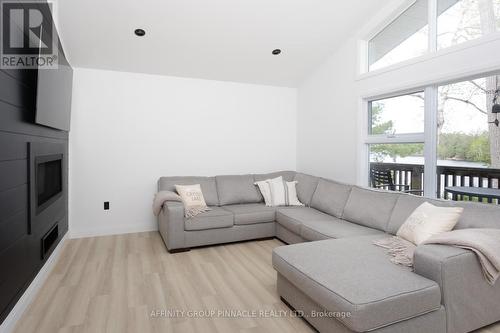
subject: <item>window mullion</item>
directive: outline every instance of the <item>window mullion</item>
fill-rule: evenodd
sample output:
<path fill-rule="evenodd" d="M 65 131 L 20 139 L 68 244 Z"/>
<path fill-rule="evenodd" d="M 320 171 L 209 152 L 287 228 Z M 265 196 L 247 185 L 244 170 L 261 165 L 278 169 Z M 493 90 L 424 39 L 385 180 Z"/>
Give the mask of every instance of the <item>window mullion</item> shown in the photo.
<path fill-rule="evenodd" d="M 437 3 L 438 0 L 428 0 L 428 16 L 429 38 L 429 53 L 433 53 L 437 52 L 437 18 L 438 14 Z"/>
<path fill-rule="evenodd" d="M 360 110 L 361 114 L 359 115 L 361 120 L 360 133 L 361 143 L 360 148 L 358 154 L 358 159 L 362 162 L 360 167 L 358 169 L 357 184 L 363 186 L 369 186 L 369 172 L 370 166 L 369 149 L 368 145 L 366 141 L 368 133 L 370 126 L 371 119 L 369 108 L 370 102 L 364 99 L 361 99 L 359 105 L 360 103 Z"/>
<path fill-rule="evenodd" d="M 400 134 L 396 136 L 378 135 L 370 135 L 366 137 L 365 143 L 370 144 L 388 144 L 411 143 L 421 143 L 425 142 L 425 133 L 416 133 L 414 134 Z"/>
<path fill-rule="evenodd" d="M 424 194 L 426 197 L 435 198 L 437 190 L 437 125 L 438 91 L 438 86 L 430 86 L 425 89 L 425 129 L 424 136 L 425 134 L 424 153 L 425 158 L 424 173 Z"/>

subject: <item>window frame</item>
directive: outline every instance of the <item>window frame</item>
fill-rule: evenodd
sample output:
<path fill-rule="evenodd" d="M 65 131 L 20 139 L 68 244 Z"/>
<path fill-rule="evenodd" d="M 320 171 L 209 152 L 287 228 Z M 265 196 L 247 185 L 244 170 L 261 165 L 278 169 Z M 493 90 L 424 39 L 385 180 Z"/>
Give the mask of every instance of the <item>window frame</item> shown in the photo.
<path fill-rule="evenodd" d="M 419 56 L 399 61 L 387 66 L 372 70 L 370 70 L 370 62 L 369 46 L 370 42 L 392 24 L 415 4 L 418 0 L 407 0 L 387 17 L 388 18 L 361 41 L 364 55 L 364 62 L 362 65 L 362 73 L 369 73 L 381 71 L 403 63 L 410 62 L 416 59 L 420 59 L 430 55 L 433 51 L 437 51 L 437 0 L 428 0 L 428 10 L 427 14 L 428 28 L 428 47 L 426 51 Z M 435 23 L 432 27 L 431 23 L 433 14 L 436 18 Z"/>
<path fill-rule="evenodd" d="M 399 17 L 417 1 L 415 0 L 406 0 L 404 3 L 399 5 L 391 10 L 386 9 L 382 15 L 385 19 L 379 19 L 378 23 L 371 23 L 364 31 L 358 41 L 358 79 L 364 78 L 390 71 L 416 63 L 418 63 L 436 57 L 468 48 L 472 46 L 487 43 L 500 38 L 500 30 L 487 34 L 475 39 L 470 40 L 444 48 L 438 49 L 438 0 L 428 0 L 428 29 L 429 33 L 428 40 L 429 43 L 427 52 L 422 55 L 395 63 L 387 66 L 370 71 L 369 58 L 369 42 Z"/>
<path fill-rule="evenodd" d="M 428 106 L 428 101 L 427 94 L 433 92 L 425 88 L 417 88 L 390 94 L 386 94 L 363 99 L 364 120 L 365 126 L 363 141 L 363 147 L 361 151 L 364 161 L 361 172 L 364 174 L 364 186 L 369 185 L 370 161 L 370 145 L 379 144 L 412 144 L 416 143 L 424 145 L 424 168 L 427 167 L 428 154 L 431 153 L 427 147 L 426 143 L 429 139 L 426 134 L 427 124 L 426 118 L 430 116 L 427 114 Z M 424 132 L 418 133 L 406 133 L 398 134 L 398 133 L 389 135 L 385 134 L 371 134 L 371 103 L 375 101 L 409 95 L 424 92 Z M 427 185 L 424 186 L 425 191 L 429 191 Z M 429 173 L 424 170 L 424 177 Z M 428 183 L 428 185 L 432 185 L 432 181 Z M 429 194 L 424 192 L 425 197 Z M 437 97 L 437 93 L 433 95 Z M 435 158 L 435 163 L 436 163 L 437 158 Z M 437 105 L 437 98 L 436 100 L 436 107 Z"/>
<path fill-rule="evenodd" d="M 438 149 L 438 133 L 437 128 L 439 87 L 445 85 L 453 84 L 486 77 L 494 75 L 500 75 L 500 70 L 492 72 L 485 72 L 469 76 L 465 76 L 451 80 L 444 80 L 438 83 L 433 83 L 412 89 L 390 93 L 361 97 L 361 106 L 363 129 L 361 136 L 361 146 L 359 152 L 359 158 L 362 163 L 361 167 L 359 168 L 358 183 L 364 186 L 369 186 L 370 172 L 370 145 L 375 144 L 424 143 L 424 182 L 423 186 L 424 190 L 423 196 L 429 198 L 438 198 L 437 191 L 438 177 L 437 173 Z M 406 95 L 424 91 L 424 133 L 417 133 L 388 135 L 374 135 L 370 134 L 371 116 L 370 102 L 378 100 Z"/>

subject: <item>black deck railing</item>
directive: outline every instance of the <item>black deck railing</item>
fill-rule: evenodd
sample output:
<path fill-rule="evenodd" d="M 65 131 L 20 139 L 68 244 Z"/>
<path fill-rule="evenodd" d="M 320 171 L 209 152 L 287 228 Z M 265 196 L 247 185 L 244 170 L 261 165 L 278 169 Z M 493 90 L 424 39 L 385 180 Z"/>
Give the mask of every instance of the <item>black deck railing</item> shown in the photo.
<path fill-rule="evenodd" d="M 445 192 L 445 188 L 451 186 L 462 186 L 492 188 L 500 189 L 500 169 L 447 166 L 437 166 L 437 185 L 436 194 L 438 198 L 453 199 L 452 195 Z M 388 163 L 373 162 L 369 165 L 371 169 L 391 171 L 392 176 L 395 184 L 409 185 L 407 186 L 416 192 L 424 190 L 424 165 L 418 164 L 410 164 Z M 459 197 L 460 200 L 468 200 L 483 201 L 491 203 L 499 203 L 498 200 L 466 197 Z"/>

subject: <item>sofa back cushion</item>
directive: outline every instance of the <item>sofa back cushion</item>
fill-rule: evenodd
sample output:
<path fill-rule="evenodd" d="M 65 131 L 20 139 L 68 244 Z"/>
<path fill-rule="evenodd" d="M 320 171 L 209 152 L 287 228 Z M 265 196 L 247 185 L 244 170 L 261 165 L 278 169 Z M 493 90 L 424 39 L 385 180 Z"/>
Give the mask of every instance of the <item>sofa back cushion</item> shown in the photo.
<path fill-rule="evenodd" d="M 453 205 L 464 208 L 464 210 L 455 228 L 455 229 L 476 228 L 489 228 L 500 229 L 500 206 L 493 204 L 480 203 L 468 202 L 453 202 Z"/>
<path fill-rule="evenodd" d="M 282 176 L 284 181 L 288 182 L 293 181 L 296 173 L 295 171 L 277 171 L 279 172 L 275 172 L 266 174 L 253 174 L 255 182 L 258 181 L 264 181 L 268 179 L 273 179 Z"/>
<path fill-rule="evenodd" d="M 386 191 L 362 188 L 361 187 L 353 186 L 343 214 L 343 219 L 362 225 L 383 231 L 385 231 L 396 203 L 399 194 Z"/>
<path fill-rule="evenodd" d="M 253 175 L 225 175 L 221 176 L 216 176 L 217 191 L 220 205 L 240 204 L 249 203 L 256 203 L 261 202 L 263 198 L 254 182 L 255 182 Z"/>
<path fill-rule="evenodd" d="M 389 222 L 387 226 L 386 232 L 395 235 L 399 229 L 413 212 L 417 208 L 423 203 L 426 202 L 435 203 L 433 201 L 419 196 L 401 194 L 398 198 L 390 218 Z M 435 205 L 439 205 L 437 202 Z"/>
<path fill-rule="evenodd" d="M 386 231 L 395 235 L 401 226 L 417 207 L 418 207 L 425 201 L 437 206 L 447 207 L 454 206 L 463 207 L 464 209 L 456 226 L 455 229 L 476 228 L 500 228 L 500 207 L 497 205 L 476 203 L 472 202 L 459 202 L 435 199 L 431 199 L 405 194 L 401 194 L 398 199 L 392 214 Z"/>
<path fill-rule="evenodd" d="M 309 175 L 301 173 L 296 173 L 294 180 L 297 181 L 296 190 L 297 188 L 297 195 L 300 202 L 307 206 L 310 206 L 313 195 L 316 189 L 318 184 L 319 178 Z"/>
<path fill-rule="evenodd" d="M 325 179 L 320 179 L 311 201 L 311 207 L 333 216 L 340 218 L 342 217 L 344 208 L 349 198 L 352 186 Z"/>
<path fill-rule="evenodd" d="M 161 177 L 158 182 L 158 191 L 171 191 L 176 192 L 175 185 L 191 185 L 200 184 L 203 195 L 206 202 L 208 206 L 215 206 L 219 205 L 219 202 L 216 184 L 215 177 L 179 176 L 177 177 Z"/>

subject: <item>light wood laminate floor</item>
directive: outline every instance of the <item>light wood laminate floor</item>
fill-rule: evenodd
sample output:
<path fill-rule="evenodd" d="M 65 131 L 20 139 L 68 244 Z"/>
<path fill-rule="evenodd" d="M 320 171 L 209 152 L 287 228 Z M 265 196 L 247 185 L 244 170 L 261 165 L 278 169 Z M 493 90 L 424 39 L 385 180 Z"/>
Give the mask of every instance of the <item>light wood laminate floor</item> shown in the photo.
<path fill-rule="evenodd" d="M 277 240 L 256 241 L 195 249 L 185 253 L 168 254 L 158 232 L 143 233 L 68 240 L 54 269 L 34 301 L 21 319 L 16 329 L 16 333 L 97 332 L 136 332 L 140 333 L 157 332 L 239 332 L 243 333 L 286 332 L 314 332 L 302 319 L 290 316 L 290 311 L 279 299 L 275 286 L 276 274 L 271 265 L 271 250 L 283 244 Z M 500 333 L 500 326 L 483 329 L 480 333 Z M 233 313 L 213 314 L 208 311 L 233 310 Z M 235 315 L 239 318 L 224 318 L 223 314 L 230 317 Z"/>

